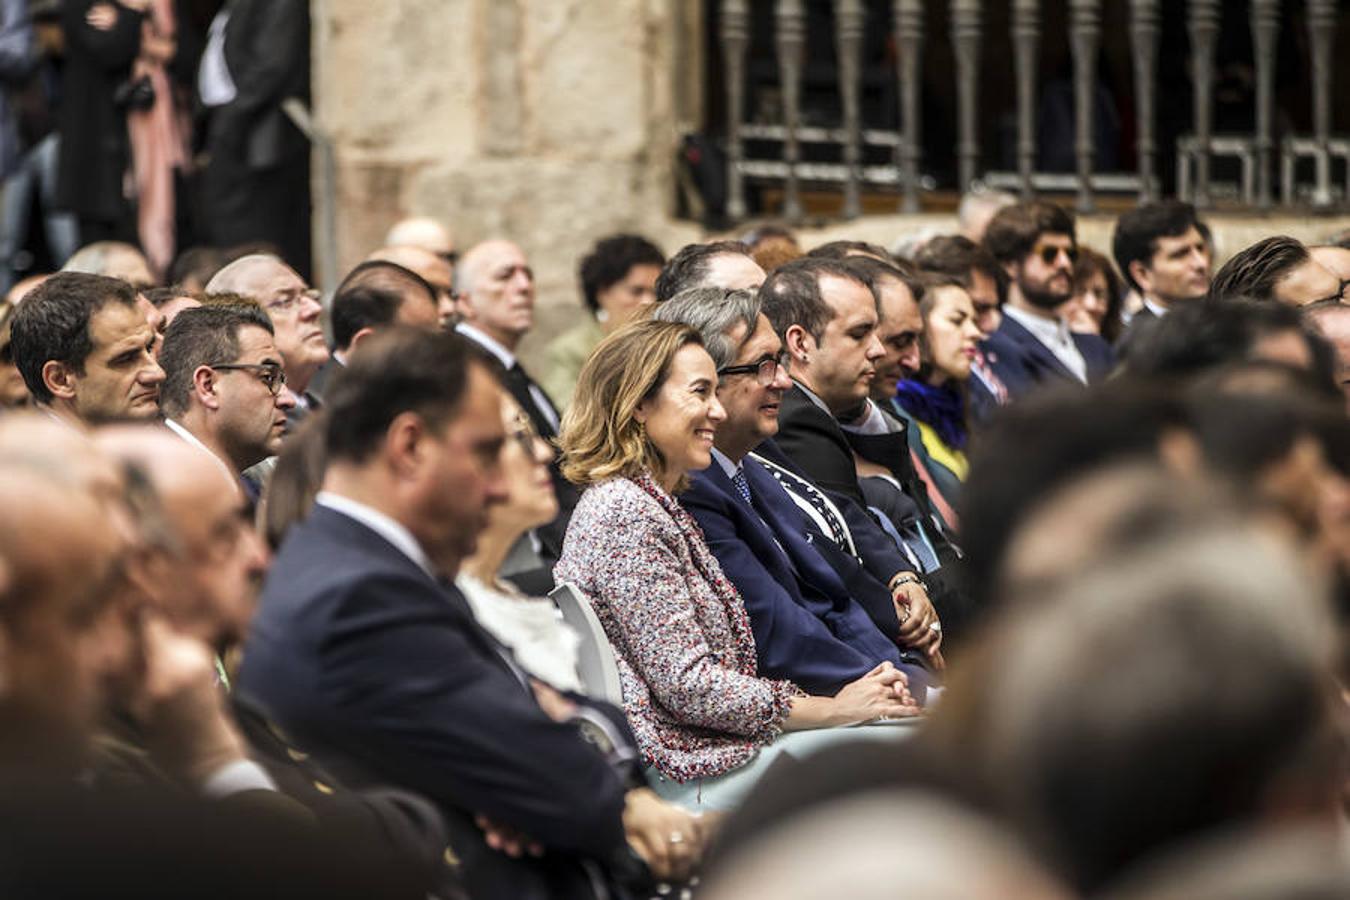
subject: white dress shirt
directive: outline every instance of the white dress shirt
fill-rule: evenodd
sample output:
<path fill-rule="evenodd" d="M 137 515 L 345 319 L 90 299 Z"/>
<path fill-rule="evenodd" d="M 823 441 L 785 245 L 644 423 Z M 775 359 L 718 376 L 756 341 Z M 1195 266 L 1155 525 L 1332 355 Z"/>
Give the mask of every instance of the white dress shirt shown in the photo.
<path fill-rule="evenodd" d="M 456 331 L 479 344 L 495 356 L 508 371 L 517 365 L 517 358 L 512 352 L 481 330 L 470 324 L 462 322 L 456 325 Z M 547 396 L 530 378 L 529 393 L 538 410 L 551 425 L 556 433 L 560 429 L 560 422 L 557 411 Z"/>
<path fill-rule="evenodd" d="M 1082 383 L 1087 384 L 1087 368 L 1085 360 L 1073 340 L 1072 335 L 1065 320 L 1058 318 L 1045 318 L 1025 311 L 1010 305 L 1005 305 L 1003 312 L 1026 329 L 1041 343 Z"/>
<path fill-rule="evenodd" d="M 233 101 L 237 94 L 237 89 L 227 66 L 224 53 L 225 32 L 231 10 L 227 4 L 214 18 L 209 28 L 208 39 L 199 65 L 198 80 L 199 95 L 204 106 L 217 108 Z"/>

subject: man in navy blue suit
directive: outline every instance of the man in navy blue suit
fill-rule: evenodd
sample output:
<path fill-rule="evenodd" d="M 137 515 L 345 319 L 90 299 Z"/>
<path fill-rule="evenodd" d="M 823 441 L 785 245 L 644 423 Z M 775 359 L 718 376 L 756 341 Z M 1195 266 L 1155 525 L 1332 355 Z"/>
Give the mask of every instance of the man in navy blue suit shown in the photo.
<path fill-rule="evenodd" d="M 1000 210 L 991 221 L 985 234 L 985 245 L 1010 278 L 1002 321 L 985 346 L 999 358 L 1004 369 L 1000 374 L 1014 399 L 1048 384 L 1091 384 L 1106 376 L 1115 360 L 1108 344 L 1098 336 L 1070 332 L 1067 321 L 1058 315 L 1057 309 L 1073 296 L 1073 267 L 1078 255 L 1073 214 L 1059 206 L 1045 201 L 1024 201 Z"/>
<path fill-rule="evenodd" d="M 606 704 L 560 693 L 527 677 L 504 647 L 482 630 L 451 581 L 462 559 L 472 552 L 489 507 L 505 497 L 498 457 L 505 438 L 500 411 L 502 390 L 459 336 L 393 327 L 365 342 L 330 391 L 325 443 L 329 466 L 309 518 L 291 528 L 271 569 L 244 653 L 236 690 L 266 712 L 305 750 L 355 781 L 380 780 L 423 794 L 443 812 L 471 894 L 476 896 L 591 897 L 600 883 L 618 895 L 643 874 L 639 855 L 659 878 L 684 877 L 702 849 L 702 824 L 644 788 L 633 739 L 620 712 Z M 525 835 L 543 854 L 514 860 L 492 849 L 509 835 Z"/>
<path fill-rule="evenodd" d="M 926 678 L 921 670 L 904 663 L 923 661 L 925 651 L 936 653 L 942 632 L 919 578 L 901 563 L 875 574 L 868 570 L 861 553 L 850 553 L 808 515 L 774 474 L 773 466 L 750 453 L 777 432 L 779 406 L 791 383 L 783 366 L 782 344 L 754 294 L 699 288 L 678 296 L 658 309 L 657 318 L 689 324 L 700 331 L 719 371 L 718 397 L 728 414 L 716 432 L 712 466 L 695 474 L 681 502 L 697 519 L 722 567 L 744 598 L 755 634 L 761 671 L 768 676 L 790 678 L 809 690 L 833 693 L 886 659 L 908 671 L 912 693 L 921 698 Z"/>

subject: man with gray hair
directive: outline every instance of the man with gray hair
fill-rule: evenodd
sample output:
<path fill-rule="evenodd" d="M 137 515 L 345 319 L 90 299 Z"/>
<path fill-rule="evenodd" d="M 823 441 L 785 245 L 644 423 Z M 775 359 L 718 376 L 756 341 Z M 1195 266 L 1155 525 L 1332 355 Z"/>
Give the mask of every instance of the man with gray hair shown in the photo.
<path fill-rule="evenodd" d="M 657 308 L 654 318 L 691 325 L 699 331 L 718 370 L 718 398 L 728 414 L 714 438 L 713 465 L 695 474 L 681 501 L 700 524 L 719 563 L 743 596 L 756 640 L 760 672 L 767 677 L 789 678 L 809 691 L 830 694 L 886 661 L 905 670 L 914 696 L 923 702 L 927 675 L 914 664 L 923 658 L 902 651 L 902 646 L 937 656 L 941 630 L 929 628 L 938 621 L 917 578 L 893 550 L 879 572 L 870 572 L 850 535 L 843 536 L 852 552 L 837 546 L 830 521 L 845 521 L 841 514 L 827 519 L 809 503 L 799 504 L 783 480 L 802 490 L 797 475 L 752 452 L 777 432 L 778 407 L 791 384 L 784 366 L 782 343 L 751 292 L 709 288 L 686 291 Z M 816 489 L 816 503 L 839 507 Z"/>
<path fill-rule="evenodd" d="M 297 272 L 275 255 L 252 254 L 231 262 L 214 275 L 205 288 L 208 293 L 235 293 L 259 303 L 270 318 L 274 326 L 276 347 L 282 357 L 287 385 L 296 396 L 296 405 L 288 412 L 288 422 L 292 428 L 312 409 L 318 408 L 320 402 L 308 392 L 309 384 L 329 356 L 321 321 L 322 308 L 318 292 L 310 289 Z"/>

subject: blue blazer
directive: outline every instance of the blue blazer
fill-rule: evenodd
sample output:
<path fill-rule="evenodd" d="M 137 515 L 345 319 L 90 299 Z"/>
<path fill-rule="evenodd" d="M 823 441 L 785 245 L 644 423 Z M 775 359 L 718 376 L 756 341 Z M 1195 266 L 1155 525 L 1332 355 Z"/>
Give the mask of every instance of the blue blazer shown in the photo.
<path fill-rule="evenodd" d="M 312 754 L 331 754 L 338 764 L 425 795 L 444 812 L 468 882 L 491 894 L 507 883 L 512 896 L 568 896 L 543 885 L 559 884 L 559 869 L 580 870 L 578 858 L 592 858 L 614 871 L 629 855 L 622 824 L 626 786 L 599 750 L 583 738 L 574 724 L 555 722 L 541 710 L 507 652 L 477 625 L 463 597 L 451 586 L 437 583 L 387 540 L 354 518 L 318 505 L 306 520 L 293 527 L 272 565 L 246 647 L 236 689 L 247 700 L 256 704 Z M 548 850 L 541 861 L 512 860 L 488 848 L 472 818 L 478 813 L 531 836 Z"/>
<path fill-rule="evenodd" d="M 1011 396 L 1018 397 L 1047 384 L 1082 384 L 1029 330 L 1005 314 L 998 330 L 984 344 L 992 368 L 1004 382 Z M 1097 335 L 1072 333 L 1072 339 L 1085 360 L 1088 382 L 1092 384 L 1104 379 L 1114 364 L 1114 356 L 1109 345 Z"/>
<path fill-rule="evenodd" d="M 767 677 L 791 679 L 811 693 L 832 695 L 885 660 L 903 666 L 900 650 L 894 640 L 900 629 L 888 588 L 872 579 L 872 589 L 856 599 L 845 577 L 833 567 L 825 554 L 835 545 L 811 525 L 772 474 L 751 458 L 743 462 L 754 508 L 748 507 L 720 465 L 716 463 L 692 476 L 691 487 L 679 499 L 699 523 L 718 562 L 742 595 L 756 640 L 760 672 Z M 847 557 L 856 573 L 869 579 L 859 562 L 836 548 L 831 556 L 837 564 Z M 922 681 L 921 673 L 907 665 L 912 688 Z M 873 617 L 884 621 L 885 633 Z"/>

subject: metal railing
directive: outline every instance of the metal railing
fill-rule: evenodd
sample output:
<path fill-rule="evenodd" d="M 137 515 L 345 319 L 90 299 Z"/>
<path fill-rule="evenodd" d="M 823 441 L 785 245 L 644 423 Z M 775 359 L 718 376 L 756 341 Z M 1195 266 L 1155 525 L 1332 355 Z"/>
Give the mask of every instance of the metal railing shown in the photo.
<path fill-rule="evenodd" d="M 1015 171 L 982 170 L 980 88 L 982 44 L 993 4 L 975 0 L 947 0 L 946 18 L 954 65 L 956 189 L 966 190 L 980 184 L 1014 190 L 1027 197 L 1041 191 L 1072 192 L 1079 212 L 1093 212 L 1099 193 L 1126 193 L 1148 202 L 1161 195 L 1160 153 L 1174 153 L 1177 193 L 1204 208 L 1215 202 L 1214 161 L 1230 158 L 1240 164 L 1241 178 L 1228 188 L 1248 209 L 1269 210 L 1275 203 L 1272 172 L 1280 170 L 1280 203 L 1324 210 L 1345 202 L 1350 192 L 1350 140 L 1331 134 L 1332 46 L 1338 19 L 1337 0 L 1304 0 L 1307 34 L 1309 77 L 1312 87 L 1311 134 L 1287 134 L 1275 142 L 1273 111 L 1278 37 L 1287 20 L 1279 0 L 1250 0 L 1247 22 L 1224 21 L 1220 0 L 1186 0 L 1185 19 L 1193 100 L 1189 133 L 1178 135 L 1174 146 L 1162 147 L 1155 128 L 1162 0 L 1128 0 L 1128 32 L 1134 96 L 1136 169 L 1126 172 L 1095 171 L 1094 98 L 1103 39 L 1103 0 L 1067 0 L 1074 117 L 1073 172 L 1037 171 L 1038 67 L 1044 30 L 1040 0 L 1007 0 L 1006 16 L 1015 82 Z M 779 122 L 746 122 L 746 61 L 751 39 L 752 0 L 722 0 L 716 7 L 716 35 L 721 53 L 726 112 L 728 215 L 736 221 L 747 216 L 746 181 L 782 187 L 782 215 L 791 221 L 802 217 L 802 185 L 822 185 L 841 192 L 843 217 L 858 216 L 862 189 L 895 190 L 901 212 L 918 212 L 929 179 L 922 174 L 921 109 L 924 49 L 943 36 L 930 33 L 925 0 L 891 0 L 888 6 L 895 61 L 895 130 L 865 127 L 859 113 L 859 86 L 867 8 L 864 0 L 832 0 L 839 117 L 834 128 L 802 123 L 802 79 L 808 20 L 805 0 L 761 0 L 771 5 L 781 118 Z M 1251 133 L 1215 133 L 1215 61 L 1220 27 L 1250 29 L 1255 83 Z M 803 158 L 803 147 L 832 146 L 835 161 Z M 1312 160 L 1312 180 L 1298 182 L 1300 160 Z M 1333 184 L 1333 161 L 1342 161 L 1347 171 L 1339 184 Z M 877 164 L 878 153 L 889 153 L 889 162 Z"/>

